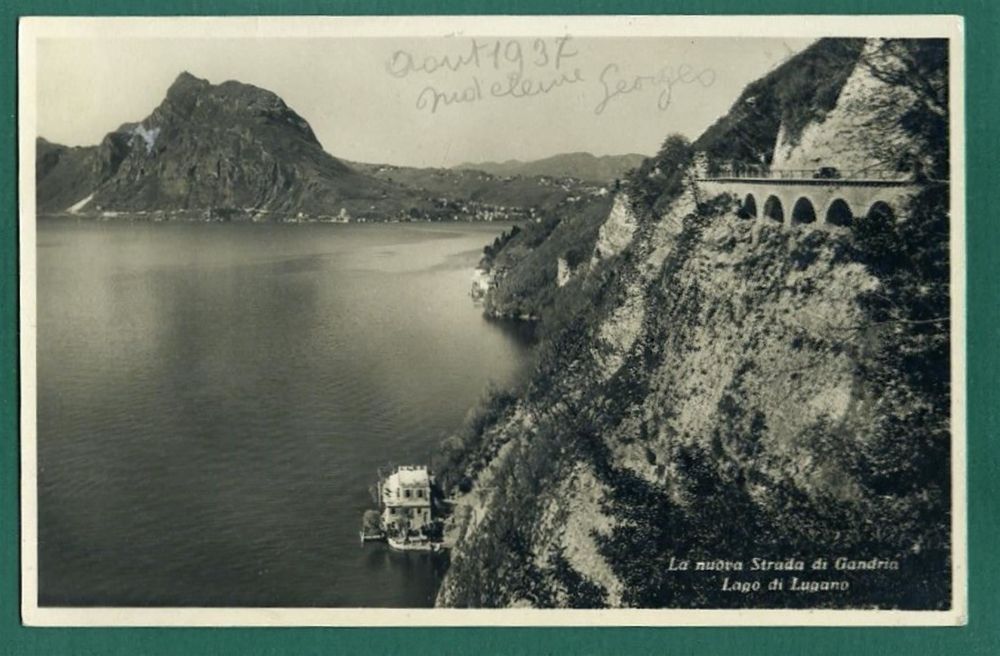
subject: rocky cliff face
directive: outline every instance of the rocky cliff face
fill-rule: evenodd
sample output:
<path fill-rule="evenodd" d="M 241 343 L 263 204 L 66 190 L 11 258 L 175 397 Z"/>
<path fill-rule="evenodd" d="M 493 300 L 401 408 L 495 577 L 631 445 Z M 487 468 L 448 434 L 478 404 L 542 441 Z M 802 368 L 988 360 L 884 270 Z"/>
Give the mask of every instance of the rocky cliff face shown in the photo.
<path fill-rule="evenodd" d="M 949 589 L 947 299 L 946 187 L 932 185 L 905 209 L 897 226 L 858 221 L 853 231 L 834 232 L 741 219 L 732 213 L 731 198 L 706 198 L 691 184 L 656 203 L 662 214 L 619 198 L 593 239 L 589 267 L 558 288 L 542 320 L 550 323 L 534 380 L 502 403 L 496 402 L 467 441 L 476 457 L 460 459 L 464 485 L 458 492 L 457 542 L 437 603 L 444 606 L 859 607 L 942 608 Z M 826 77 L 787 97 L 811 106 L 791 109 L 777 101 L 761 120 L 773 131 L 767 152 L 784 161 L 810 162 L 809 145 L 826 144 L 842 167 L 871 154 L 856 148 L 858 126 L 882 126 L 917 148 L 934 116 L 904 127 L 887 117 L 882 99 L 911 91 L 858 69 L 863 43 L 820 42 L 800 60 L 808 71 L 817 60 L 838 73 L 845 90 L 828 88 Z M 753 558 L 783 562 L 838 557 L 894 563 L 876 571 L 838 570 L 817 578 L 846 582 L 849 590 L 734 594 L 723 586 L 723 577 L 767 581 L 770 577 L 748 571 Z M 780 88 L 801 77 L 793 61 L 765 85 L 752 88 Z M 812 117 L 797 127 L 794 147 L 780 124 L 803 110 Z M 671 561 L 718 563 L 718 571 L 676 569 Z M 932 161 L 940 148 L 920 148 L 919 155 Z M 720 122 L 734 131 L 744 118 L 730 117 Z"/>
<path fill-rule="evenodd" d="M 850 72 L 834 106 L 815 120 L 793 133 L 783 123 L 777 137 L 771 167 L 777 169 L 814 169 L 820 166 L 831 166 L 843 171 L 911 171 L 915 165 L 928 173 L 933 167 L 937 149 L 945 142 L 938 123 L 945 114 L 947 88 L 943 81 L 944 68 L 899 49 L 884 40 L 874 39 L 865 42 L 860 53 L 858 63 Z M 899 83 L 910 75 L 927 79 L 931 93 L 921 93 L 915 86 Z M 915 131 L 910 124 L 911 117 L 925 122 L 932 129 Z"/>
<path fill-rule="evenodd" d="M 797 143 L 802 131 L 809 125 L 823 122 L 830 111 L 837 106 L 846 81 L 856 70 L 865 42 L 860 39 L 829 39 L 820 41 L 786 62 L 772 72 L 747 86 L 728 113 L 707 129 L 695 143 L 696 148 L 707 155 L 713 167 L 728 165 L 748 167 L 770 166 L 775 159 L 775 149 L 779 144 Z"/>
<path fill-rule="evenodd" d="M 637 226 L 636 219 L 627 194 L 617 196 L 607 219 L 600 227 L 591 263 L 592 267 L 600 261 L 617 255 L 631 242 Z"/>

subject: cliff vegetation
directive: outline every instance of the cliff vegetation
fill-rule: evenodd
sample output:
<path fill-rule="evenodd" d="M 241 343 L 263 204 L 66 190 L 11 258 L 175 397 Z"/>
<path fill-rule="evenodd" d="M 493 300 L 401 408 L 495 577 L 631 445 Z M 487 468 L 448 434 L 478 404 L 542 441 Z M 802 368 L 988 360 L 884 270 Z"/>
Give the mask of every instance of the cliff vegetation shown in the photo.
<path fill-rule="evenodd" d="M 950 378 L 947 144 L 939 140 L 941 85 L 946 85 L 941 43 L 838 40 L 820 41 L 744 91 L 730 113 L 692 144 L 676 136 L 626 178 L 610 200 L 506 236 L 487 249 L 483 265 L 493 276 L 484 302 L 489 313 L 540 316 L 543 328 L 533 377 L 519 389 L 492 392 L 461 433 L 445 442 L 442 478 L 455 509 L 449 529 L 456 543 L 437 604 L 460 607 L 793 607 L 941 609 L 950 600 Z M 846 127 L 870 131 L 844 144 L 846 158 L 884 167 L 886 150 L 915 155 L 892 163 L 902 169 L 918 159 L 936 174 L 890 216 L 856 216 L 850 229 L 787 225 L 738 217 L 728 196 L 704 197 L 692 177 L 698 159 L 717 169 L 743 164 L 769 164 L 779 146 L 793 157 L 807 158 L 812 143 L 832 148 Z M 921 111 L 889 112 L 885 98 L 923 99 Z M 906 61 L 913 53 L 921 63 L 938 62 L 915 78 Z M 776 569 L 786 582 L 780 591 L 750 585 L 773 579 Z M 801 571 L 819 559 L 827 559 L 827 571 Z M 559 276 L 560 262 L 572 263 L 570 276 Z"/>

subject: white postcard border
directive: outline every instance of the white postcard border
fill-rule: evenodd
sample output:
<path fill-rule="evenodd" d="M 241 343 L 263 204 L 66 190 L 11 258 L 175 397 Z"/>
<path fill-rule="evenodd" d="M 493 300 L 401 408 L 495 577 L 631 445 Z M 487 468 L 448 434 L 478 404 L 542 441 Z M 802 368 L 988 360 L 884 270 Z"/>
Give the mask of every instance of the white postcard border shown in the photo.
<path fill-rule="evenodd" d="M 955 626 L 967 623 L 966 354 L 964 26 L 962 16 L 895 15 L 887 16 L 609 16 L 163 17 L 27 17 L 19 21 L 18 92 L 21 418 L 21 609 L 23 623 L 32 626 L 355 626 L 359 627 L 434 626 Z M 481 36 L 559 36 L 570 33 L 580 37 L 707 36 L 804 37 L 872 37 L 949 38 L 950 44 L 951 263 L 952 447 L 952 609 L 945 611 L 841 610 L 769 610 L 613 609 L 600 610 L 300 608 L 73 608 L 37 606 L 37 568 L 36 321 L 35 148 L 36 126 L 36 42 L 46 38 L 198 38 L 345 38 Z"/>

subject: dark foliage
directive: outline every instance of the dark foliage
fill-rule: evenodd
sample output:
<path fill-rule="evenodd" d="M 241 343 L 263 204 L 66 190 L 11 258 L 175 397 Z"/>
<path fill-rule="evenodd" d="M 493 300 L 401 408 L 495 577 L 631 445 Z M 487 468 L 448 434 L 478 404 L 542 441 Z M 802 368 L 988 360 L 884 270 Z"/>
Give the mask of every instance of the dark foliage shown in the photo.
<path fill-rule="evenodd" d="M 592 252 L 600 227 L 610 210 L 611 199 L 607 197 L 590 197 L 574 203 L 567 203 L 543 214 L 539 221 L 523 224 L 518 232 L 506 235 L 499 249 L 485 254 L 490 268 L 496 274 L 496 285 L 486 297 L 484 309 L 489 316 L 502 317 L 544 317 L 560 293 L 556 283 L 558 257 L 566 257 L 572 267 L 587 261 Z"/>
<path fill-rule="evenodd" d="M 476 406 L 470 410 L 460 430 L 443 440 L 433 461 L 438 484 L 446 492 L 456 486 L 460 492 L 468 492 L 472 486 L 472 478 L 495 454 L 500 445 L 488 443 L 485 439 L 487 429 L 499 423 L 510 411 L 517 398 L 515 391 L 490 384 Z"/>
<path fill-rule="evenodd" d="M 693 152 L 690 141 L 682 135 L 672 134 L 666 138 L 658 152 L 654 157 L 646 159 L 642 165 L 628 174 L 626 180 L 626 187 L 633 205 L 633 211 L 640 215 L 648 214 L 652 209 L 661 211 L 667 207 L 671 201 L 679 195 L 684 185 L 684 176 L 693 156 Z"/>
<path fill-rule="evenodd" d="M 519 225 L 513 225 L 511 228 L 495 238 L 493 242 L 484 247 L 483 257 L 480 262 L 480 267 L 489 268 L 492 266 L 494 259 L 503 249 L 506 245 L 520 233 L 522 229 Z"/>
<path fill-rule="evenodd" d="M 901 103 L 907 108 L 898 119 L 903 129 L 916 138 L 922 152 L 918 153 L 892 148 L 881 154 L 883 161 L 900 171 L 910 171 L 922 180 L 930 179 L 947 180 L 950 165 L 948 149 L 948 41 L 944 39 L 882 39 L 859 61 L 872 76 L 893 88 L 910 94 L 904 99 L 888 93 L 872 109 L 872 125 L 875 129 L 889 118 L 895 119 Z"/>
<path fill-rule="evenodd" d="M 864 481 L 878 494 L 914 495 L 923 490 L 937 491 L 944 506 L 937 511 L 946 512 L 948 478 L 950 382 L 950 319 L 948 225 L 948 187 L 935 184 L 913 199 L 907 218 L 899 222 L 863 220 L 854 223 L 858 257 L 882 282 L 880 288 L 863 296 L 863 306 L 871 322 L 868 329 L 876 338 L 858 373 L 877 388 L 889 411 L 883 424 L 877 427 L 858 464 Z"/>

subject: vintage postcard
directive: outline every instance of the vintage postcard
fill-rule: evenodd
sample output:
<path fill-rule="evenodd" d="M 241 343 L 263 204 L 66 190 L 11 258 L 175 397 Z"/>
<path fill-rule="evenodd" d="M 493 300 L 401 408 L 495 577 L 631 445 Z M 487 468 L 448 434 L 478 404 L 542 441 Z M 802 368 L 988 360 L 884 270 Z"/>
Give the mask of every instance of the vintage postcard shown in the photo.
<path fill-rule="evenodd" d="M 22 414 L 22 611 L 25 624 L 54 626 L 955 625 L 966 622 L 963 25 L 957 16 L 483 17 L 28 18 L 19 25 L 19 112 Z"/>

